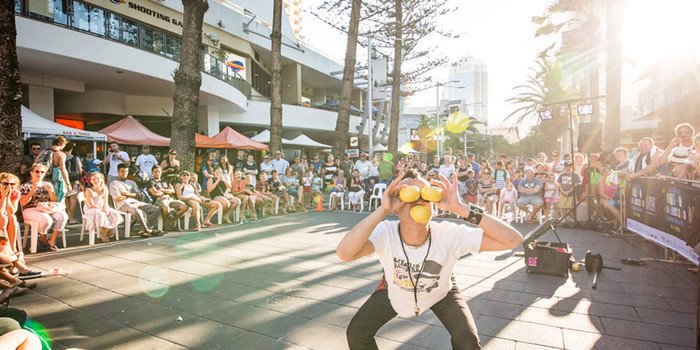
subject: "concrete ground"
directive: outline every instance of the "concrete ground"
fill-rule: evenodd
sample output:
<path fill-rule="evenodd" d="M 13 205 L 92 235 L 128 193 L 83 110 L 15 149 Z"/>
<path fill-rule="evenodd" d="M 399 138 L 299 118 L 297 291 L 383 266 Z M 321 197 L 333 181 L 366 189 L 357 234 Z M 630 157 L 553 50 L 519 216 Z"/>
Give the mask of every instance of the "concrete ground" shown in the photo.
<path fill-rule="evenodd" d="M 363 218 L 363 214 L 336 212 L 310 212 L 267 218 L 255 223 L 214 229 L 197 233 L 173 233 L 161 238 L 132 239 L 89 247 L 78 243 L 74 232 L 67 248 L 55 253 L 43 253 L 27 257 L 30 265 L 47 271 L 56 267 L 72 270 L 68 275 L 42 278 L 36 291 L 12 300 L 12 306 L 25 309 L 33 320 L 44 327 L 56 350 L 71 347 L 92 349 L 346 349 L 345 327 L 380 279 L 381 271 L 378 261 L 367 257 L 351 263 L 340 263 L 333 249 L 346 231 Z M 460 259 L 455 269 L 455 275 L 473 313 L 485 349 L 693 349 L 695 342 L 695 314 L 698 276 L 686 272 L 686 266 L 654 261 L 643 267 L 620 265 L 623 257 L 663 257 L 663 250 L 636 237 L 608 238 L 592 231 L 557 229 L 562 239 L 572 245 L 575 257 L 582 259 L 586 250 L 602 253 L 608 266 L 622 266 L 622 271 L 604 270 L 599 276 L 597 289 L 591 289 L 592 276 L 583 270 L 567 278 L 526 274 L 523 259 L 510 252 L 484 253 Z M 379 331 L 377 339 L 381 349 L 450 349 L 449 336 L 431 311 L 419 317 L 391 321 Z M 530 225 L 516 225 L 522 233 L 534 228 Z M 554 240 L 552 233 L 541 239 Z"/>

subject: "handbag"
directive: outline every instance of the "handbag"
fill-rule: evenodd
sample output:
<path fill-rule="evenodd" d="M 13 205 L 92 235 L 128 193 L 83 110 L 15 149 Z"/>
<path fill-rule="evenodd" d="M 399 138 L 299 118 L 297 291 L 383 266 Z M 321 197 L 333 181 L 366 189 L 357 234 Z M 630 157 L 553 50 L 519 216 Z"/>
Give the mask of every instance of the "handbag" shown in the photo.
<path fill-rule="evenodd" d="M 61 205 L 59 203 L 55 202 L 38 202 L 36 208 L 38 210 L 44 213 L 51 214 L 55 213 L 61 209 Z"/>

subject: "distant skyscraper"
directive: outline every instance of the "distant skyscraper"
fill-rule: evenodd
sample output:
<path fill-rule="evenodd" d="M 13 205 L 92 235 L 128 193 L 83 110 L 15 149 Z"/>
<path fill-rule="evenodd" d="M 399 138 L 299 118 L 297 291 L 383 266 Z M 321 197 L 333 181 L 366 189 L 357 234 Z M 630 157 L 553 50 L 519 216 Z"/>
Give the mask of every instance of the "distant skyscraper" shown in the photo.
<path fill-rule="evenodd" d="M 304 37 L 303 38 L 302 4 L 302 0 L 284 0 L 284 7 L 289 18 L 292 29 L 295 35 L 297 40 L 303 41 Z"/>
<path fill-rule="evenodd" d="M 487 64 L 477 57 L 466 55 L 453 63 L 449 70 L 449 81 L 459 81 L 449 85 L 465 87 L 461 89 L 455 88 L 445 88 L 449 100 L 463 100 L 463 110 L 468 111 L 470 115 L 475 117 L 485 123 L 488 119 L 488 85 Z"/>

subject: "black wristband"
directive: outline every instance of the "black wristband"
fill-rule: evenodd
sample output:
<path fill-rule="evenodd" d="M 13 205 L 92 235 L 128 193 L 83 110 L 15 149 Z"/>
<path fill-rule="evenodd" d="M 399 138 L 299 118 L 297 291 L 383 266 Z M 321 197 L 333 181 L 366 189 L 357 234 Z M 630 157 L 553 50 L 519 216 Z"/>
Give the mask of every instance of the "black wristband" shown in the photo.
<path fill-rule="evenodd" d="M 477 226 L 481 221 L 483 217 L 484 209 L 471 203 L 469 203 L 469 215 L 465 218 L 462 219 Z"/>

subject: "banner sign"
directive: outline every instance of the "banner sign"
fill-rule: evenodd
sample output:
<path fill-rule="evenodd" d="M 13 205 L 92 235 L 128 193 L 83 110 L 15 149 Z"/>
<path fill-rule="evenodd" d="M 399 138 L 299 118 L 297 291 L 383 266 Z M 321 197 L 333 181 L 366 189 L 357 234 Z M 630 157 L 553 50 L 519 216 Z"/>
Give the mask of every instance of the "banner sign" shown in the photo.
<path fill-rule="evenodd" d="M 692 248 L 700 242 L 700 219 L 696 210 L 700 201 L 700 189 L 681 182 L 660 180 L 655 178 L 638 178 L 629 182 L 627 196 L 629 200 L 626 206 L 627 228 L 632 231 L 658 244 L 675 251 L 696 265 L 698 265 L 698 255 Z"/>

